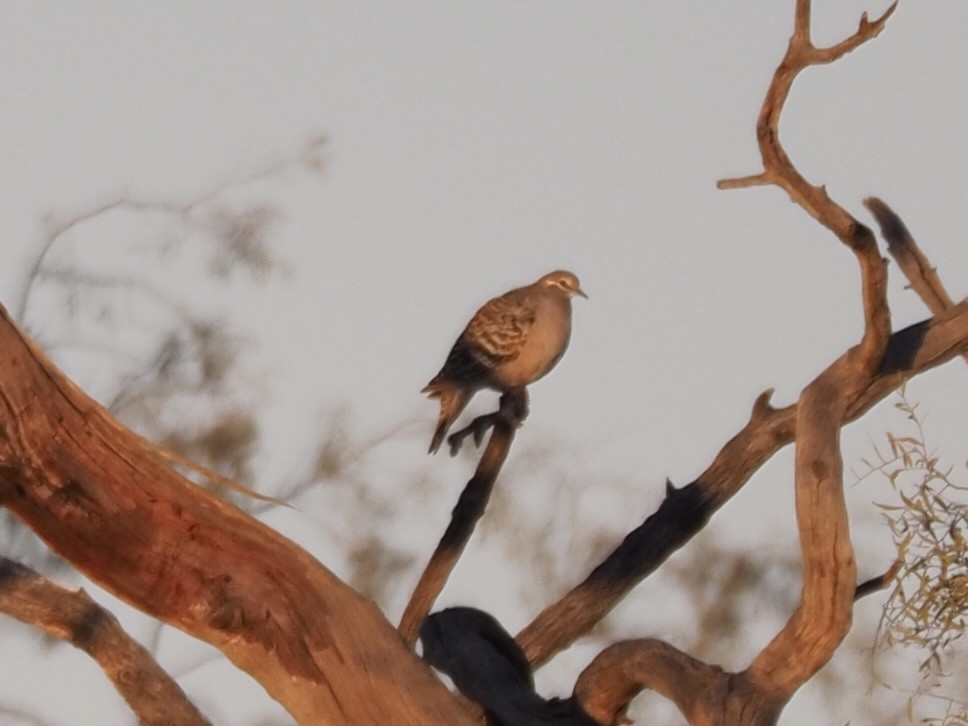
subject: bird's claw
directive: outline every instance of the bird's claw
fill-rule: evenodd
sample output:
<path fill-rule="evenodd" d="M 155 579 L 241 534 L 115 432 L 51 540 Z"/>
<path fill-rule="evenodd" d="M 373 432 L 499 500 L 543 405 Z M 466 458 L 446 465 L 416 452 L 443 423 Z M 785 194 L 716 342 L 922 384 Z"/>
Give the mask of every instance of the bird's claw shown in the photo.
<path fill-rule="evenodd" d="M 476 448 L 480 447 L 487 432 L 500 421 L 513 428 L 519 427 L 528 414 L 528 401 L 527 392 L 522 389 L 507 392 L 501 397 L 499 409 L 492 413 L 482 415 L 475 418 L 464 428 L 451 434 L 447 439 L 451 456 L 456 456 L 460 449 L 465 438 L 472 435 Z"/>
<path fill-rule="evenodd" d="M 456 456 L 460 449 L 466 437 L 472 435 L 474 440 L 475 446 L 479 448 L 487 431 L 494 426 L 499 413 L 492 413 L 479 416 L 474 419 L 464 428 L 450 435 L 447 440 L 450 450 L 451 456 Z"/>

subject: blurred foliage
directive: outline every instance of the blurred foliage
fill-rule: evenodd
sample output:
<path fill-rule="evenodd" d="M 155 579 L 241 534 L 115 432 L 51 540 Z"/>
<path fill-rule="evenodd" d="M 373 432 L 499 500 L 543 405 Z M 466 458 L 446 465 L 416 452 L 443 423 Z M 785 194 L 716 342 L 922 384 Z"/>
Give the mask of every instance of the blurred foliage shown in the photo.
<path fill-rule="evenodd" d="M 19 298 L 11 303 L 12 315 L 70 375 L 74 367 L 85 376 L 82 386 L 124 422 L 146 437 L 228 478 L 252 485 L 252 462 L 262 438 L 251 386 L 240 385 L 243 355 L 252 345 L 232 324 L 232 298 L 287 271 L 284 263 L 269 242 L 282 213 L 261 197 L 296 171 L 320 174 L 326 137 L 316 136 L 297 149 L 182 201 L 122 196 L 80 211 L 47 216 L 43 237 L 33 255 Z M 5 510 L 0 516 L 4 552 L 49 573 L 63 563 Z M 195 480 L 246 507 L 253 503 L 215 483 Z"/>

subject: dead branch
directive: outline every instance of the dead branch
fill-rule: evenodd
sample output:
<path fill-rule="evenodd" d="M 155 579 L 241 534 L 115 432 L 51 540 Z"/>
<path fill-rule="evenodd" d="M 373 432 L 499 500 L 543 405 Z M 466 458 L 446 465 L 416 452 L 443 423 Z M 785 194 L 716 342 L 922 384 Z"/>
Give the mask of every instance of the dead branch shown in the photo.
<path fill-rule="evenodd" d="M 535 667 L 544 663 L 594 626 L 633 588 L 652 573 L 672 554 L 699 532 L 712 515 L 743 487 L 752 475 L 779 450 L 792 442 L 795 436 L 797 404 L 778 409 L 769 406 L 769 392 L 759 398 L 749 421 L 720 451 L 705 471 L 692 483 L 668 493 L 661 505 L 591 572 L 585 580 L 539 614 L 517 637 Z M 842 424 L 856 420 L 905 381 L 952 359 L 968 347 L 968 302 L 962 302 L 943 314 L 896 332 L 891 336 L 880 368 L 864 388 L 851 395 Z"/>
<path fill-rule="evenodd" d="M 800 604 L 786 625 L 743 673 L 729 674 L 699 662 L 659 641 L 638 642 L 624 650 L 613 651 L 605 661 L 612 671 L 611 678 L 597 678 L 596 683 L 605 695 L 578 696 L 583 708 L 602 723 L 614 723 L 615 716 L 642 687 L 646 685 L 674 701 L 690 723 L 772 723 L 794 692 L 826 663 L 849 630 L 856 588 L 856 571 L 843 491 L 839 433 L 851 400 L 878 371 L 888 339 L 889 315 L 885 294 L 884 271 L 876 247 L 871 244 L 856 247 L 863 275 L 875 278 L 866 280 L 864 305 L 867 323 L 862 342 L 839 358 L 804 389 L 796 409 L 796 456 L 795 475 L 797 515 L 803 561 L 803 586 Z M 762 399 L 756 410 L 764 411 Z"/>
<path fill-rule="evenodd" d="M 757 140 L 765 170 L 752 176 L 722 180 L 716 185 L 721 189 L 733 189 L 759 185 L 774 184 L 785 190 L 793 200 L 846 244 L 852 245 L 856 235 L 854 218 L 830 199 L 824 187 L 811 185 L 797 171 L 780 143 L 779 132 L 780 115 L 795 78 L 801 71 L 809 66 L 830 63 L 879 35 L 898 4 L 894 2 L 879 18 L 872 22 L 864 14 L 855 33 L 840 43 L 827 48 L 817 48 L 811 43 L 810 24 L 810 0 L 798 0 L 796 5 L 795 28 L 784 57 L 776 70 L 757 121 Z"/>
<path fill-rule="evenodd" d="M 301 548 L 240 510 L 187 481 L 141 445 L 138 439 L 65 377 L 14 324 L 0 306 L 0 502 L 48 542 L 51 548 L 99 584 L 139 609 L 217 647 L 238 667 L 250 674 L 301 723 L 469 724 L 469 720 L 448 691 L 406 647 L 373 603 L 352 590 Z"/>
<path fill-rule="evenodd" d="M 487 505 L 498 475 L 509 452 L 516 430 L 527 415 L 526 391 L 521 398 L 509 392 L 502 396 L 499 412 L 479 417 L 464 429 L 450 436 L 451 446 L 455 440 L 458 446 L 467 435 L 473 434 L 477 441 L 483 425 L 492 427 L 492 434 L 473 476 L 466 484 L 452 512 L 451 520 L 426 566 L 403 613 L 398 630 L 407 645 L 412 648 L 416 642 L 422 623 L 429 613 L 461 555 Z"/>
<path fill-rule="evenodd" d="M 952 307 L 954 303 L 944 286 L 934 267 L 920 248 L 902 220 L 885 202 L 874 196 L 864 200 L 865 205 L 878 222 L 882 235 L 888 243 L 888 252 L 894 259 L 914 290 L 933 314 L 938 314 Z"/>
<path fill-rule="evenodd" d="M 699 705 L 705 700 L 712 700 L 712 693 L 722 698 L 722 691 L 727 687 L 726 674 L 721 668 L 703 663 L 662 640 L 648 638 L 620 642 L 606 648 L 583 670 L 576 683 L 574 697 L 585 712 L 601 725 L 622 724 L 625 712 L 634 697 L 645 689 L 653 690 L 673 702 L 691 724 L 701 723 Z"/>
<path fill-rule="evenodd" d="M 698 660 L 662 640 L 648 638 L 618 642 L 604 649 L 580 674 L 572 696 L 584 711 L 600 724 L 619 724 L 634 698 L 644 689 L 653 690 L 676 704 L 689 723 L 701 724 L 705 715 L 704 704 L 725 702 L 728 691 L 733 687 L 734 675 Z M 900 560 L 881 575 L 857 585 L 854 594 L 854 601 L 884 588 L 894 579 L 901 566 Z"/>
<path fill-rule="evenodd" d="M 798 523 L 803 561 L 803 589 L 799 606 L 781 632 L 757 656 L 746 671 L 731 677 L 728 689 L 722 677 L 704 671 L 689 690 L 690 678 L 677 691 L 658 679 L 692 723 L 773 723 L 793 693 L 826 663 L 849 630 L 856 589 L 856 571 L 843 492 L 839 431 L 850 412 L 851 402 L 877 379 L 885 361 L 890 337 L 890 315 L 886 297 L 886 270 L 872 233 L 830 198 L 824 188 L 810 185 L 796 170 L 779 142 L 778 122 L 795 75 L 806 66 L 833 61 L 878 34 L 894 9 L 893 4 L 879 20 L 870 24 L 865 14 L 855 35 L 828 49 L 815 49 L 810 39 L 810 0 L 797 0 L 795 30 L 784 58 L 776 71 L 762 107 L 756 131 L 765 171 L 757 175 L 719 183 L 722 189 L 769 183 L 782 187 L 796 203 L 831 231 L 855 253 L 861 269 L 865 326 L 861 343 L 844 353 L 805 388 L 796 407 L 796 450 L 795 479 Z M 770 415 L 761 397 L 751 422 Z M 664 660 L 681 665 L 684 656 L 673 649 Z M 672 671 L 668 662 L 644 675 L 656 682 L 655 670 Z M 701 688 L 711 679 L 718 688 Z M 671 492 L 666 503 L 678 493 Z"/>
<path fill-rule="evenodd" d="M 915 375 L 914 360 L 921 360 L 927 368 L 951 358 L 949 346 L 964 346 L 963 333 L 948 341 L 936 341 L 945 352 L 933 363 L 925 347 L 934 322 L 930 320 L 889 337 L 890 323 L 886 302 L 886 274 L 873 234 L 830 198 L 824 188 L 812 185 L 798 173 L 780 143 L 778 125 L 783 106 L 796 75 L 807 66 L 832 62 L 880 33 L 896 4 L 873 23 L 863 16 L 857 32 L 839 44 L 826 49 L 814 47 L 810 39 L 810 0 L 797 0 L 794 34 L 767 92 L 757 125 L 757 137 L 765 171 L 749 178 L 720 181 L 719 188 L 735 188 L 757 184 L 776 184 L 855 253 L 862 268 L 865 332 L 859 351 L 846 353 L 831 366 L 846 358 L 865 367 L 866 378 L 845 392 L 845 407 L 836 421 L 837 428 L 861 414 L 900 383 L 899 370 Z M 705 525 L 712 513 L 722 506 L 768 458 L 794 438 L 800 405 L 777 410 L 769 406 L 769 393 L 759 397 L 749 423 L 722 449 L 708 469 L 690 486 L 669 492 L 658 511 L 628 535 L 620 546 L 581 584 L 545 610 L 517 636 L 535 668 L 598 622 L 622 597 Z"/>
<path fill-rule="evenodd" d="M 84 590 L 72 591 L 59 586 L 24 566 L 5 558 L 0 558 L 0 611 L 65 641 L 84 651 L 97 661 L 136 715 L 141 724 L 156 725 L 180 724 L 185 726 L 210 724 L 188 699 L 176 682 L 163 670 L 146 650 L 126 633 L 112 614 L 92 600 Z"/>
<path fill-rule="evenodd" d="M 865 13 L 855 34 L 833 47 L 818 50 L 810 38 L 811 0 L 797 0 L 794 31 L 786 55 L 775 72 L 757 123 L 757 135 L 766 179 L 784 189 L 795 202 L 832 232 L 855 253 L 861 268 L 865 325 L 861 343 L 841 357 L 804 389 L 797 407 L 795 468 L 796 508 L 803 562 L 803 586 L 800 604 L 782 631 L 761 651 L 740 678 L 748 681 L 756 693 L 770 695 L 775 713 L 829 659 L 850 628 L 855 592 L 856 570 L 843 491 L 843 467 L 838 436 L 851 398 L 866 386 L 881 366 L 890 336 L 890 315 L 886 295 L 887 272 L 872 233 L 829 197 L 824 188 L 810 185 L 797 171 L 779 142 L 779 123 L 786 98 L 798 73 L 810 65 L 832 62 L 880 33 L 897 4 L 892 4 L 878 20 L 870 24 Z M 727 700 L 726 712 L 741 712 L 740 699 Z"/>

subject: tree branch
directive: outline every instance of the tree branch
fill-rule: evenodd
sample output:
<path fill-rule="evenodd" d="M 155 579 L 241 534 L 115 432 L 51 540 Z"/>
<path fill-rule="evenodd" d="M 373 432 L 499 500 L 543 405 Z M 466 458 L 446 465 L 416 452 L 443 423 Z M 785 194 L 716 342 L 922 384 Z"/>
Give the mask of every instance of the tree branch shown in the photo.
<path fill-rule="evenodd" d="M 477 439 L 481 420 L 492 426 L 492 434 L 473 476 L 466 484 L 452 512 L 451 520 L 422 574 L 404 611 L 398 630 L 407 645 L 412 648 L 416 642 L 422 623 L 428 615 L 468 542 L 479 519 L 484 513 L 498 475 L 509 452 L 516 430 L 527 415 L 527 394 L 524 390 L 520 394 L 504 393 L 499 411 L 476 419 L 464 430 L 449 437 L 459 445 L 462 438 L 472 432 Z"/>
<path fill-rule="evenodd" d="M 954 302 L 945 288 L 936 271 L 918 245 L 902 220 L 886 203 L 874 196 L 864 200 L 865 205 L 878 222 L 882 235 L 888 243 L 888 252 L 894 259 L 914 290 L 933 314 L 938 314 L 952 307 Z"/>
<path fill-rule="evenodd" d="M 186 726 L 210 724 L 189 700 L 179 686 L 154 660 L 148 652 L 125 632 L 112 614 L 92 600 L 84 590 L 71 591 L 57 585 L 19 563 L 0 557 L 0 611 L 77 647 L 95 659 L 137 716 L 140 723 L 150 725 L 182 724 Z"/>
<path fill-rule="evenodd" d="M 886 272 L 872 233 L 829 197 L 824 188 L 810 185 L 795 169 L 779 142 L 778 120 L 795 76 L 806 66 L 831 61 L 879 34 L 894 9 L 894 4 L 873 23 L 863 17 L 856 34 L 830 49 L 815 49 L 809 38 L 810 2 L 797 0 L 795 28 L 786 55 L 777 68 L 761 109 L 756 131 L 765 170 L 753 176 L 720 182 L 721 189 L 775 183 L 788 192 L 789 196 L 855 252 L 862 269 L 865 332 L 860 347 L 843 355 L 830 366 L 860 367 L 865 379 L 845 393 L 845 405 L 835 421 L 837 427 L 856 418 L 900 383 L 902 379 L 944 362 L 966 345 L 965 305 L 955 317 L 947 313 L 890 336 L 890 321 L 886 301 Z M 742 487 L 752 474 L 780 448 L 793 440 L 800 414 L 798 405 L 776 410 L 769 406 L 769 394 L 759 398 L 749 423 L 720 452 L 707 470 L 688 487 L 670 491 L 658 510 L 624 540 L 622 544 L 578 586 L 543 612 L 517 636 L 532 663 L 537 667 L 600 620 L 622 597 L 705 525 L 711 515 Z"/>
<path fill-rule="evenodd" d="M 889 336 L 890 317 L 886 299 L 886 270 L 871 237 L 864 236 L 862 246 L 855 248 L 863 275 L 865 326 L 862 342 L 833 363 L 805 388 L 797 405 L 795 470 L 796 510 L 803 561 L 803 584 L 800 603 L 785 627 L 755 658 L 748 669 L 739 677 L 748 679 L 756 692 L 769 694 L 779 708 L 829 659 L 849 630 L 856 589 L 856 568 L 843 489 L 843 464 L 839 445 L 840 431 L 851 399 L 868 384 L 880 366 Z"/>
<path fill-rule="evenodd" d="M 795 439 L 797 404 L 778 409 L 770 407 L 768 391 L 759 398 L 749 421 L 720 451 L 705 471 L 688 486 L 670 491 L 658 509 L 625 537 L 622 543 L 578 585 L 542 612 L 516 637 L 535 667 L 545 662 L 595 625 L 634 587 L 649 575 L 702 528 L 715 512 L 726 503 L 772 455 Z M 851 395 L 842 423 L 854 421 L 905 381 L 952 359 L 968 347 L 968 302 L 962 302 L 943 314 L 894 333 L 889 340 L 881 367 L 864 388 Z"/>
<path fill-rule="evenodd" d="M 584 711 L 600 724 L 621 723 L 631 700 L 644 689 L 650 689 L 674 702 L 690 724 L 696 723 L 699 705 L 706 700 L 712 700 L 726 688 L 728 675 L 721 668 L 703 663 L 662 640 L 648 638 L 620 642 L 606 648 L 584 669 L 577 680 L 573 696 Z"/>
<path fill-rule="evenodd" d="M 717 666 L 703 663 L 662 640 L 647 638 L 620 642 L 606 648 L 583 670 L 576 683 L 573 697 L 583 711 L 600 724 L 622 724 L 625 713 L 631 702 L 642 690 L 649 689 L 673 701 L 690 724 L 703 723 L 702 719 L 712 709 L 725 702 L 731 689 L 746 690 L 745 685 L 732 674 Z M 899 560 L 888 571 L 857 586 L 854 593 L 854 601 L 884 588 L 894 579 L 902 564 Z"/>
<path fill-rule="evenodd" d="M 896 2 L 889 7 L 882 16 L 870 23 L 866 15 L 862 16 L 857 32 L 837 45 L 827 48 L 816 48 L 810 40 L 810 0 L 797 0 L 794 33 L 790 40 L 786 54 L 777 68 L 763 104 L 757 124 L 757 138 L 764 169 L 761 173 L 743 178 L 722 180 L 716 184 L 721 189 L 732 189 L 772 182 L 786 191 L 791 198 L 819 222 L 833 231 L 841 241 L 852 247 L 859 235 L 863 235 L 862 226 L 828 196 L 825 187 L 810 185 L 795 168 L 781 145 L 779 135 L 779 120 L 794 79 L 805 67 L 832 62 L 877 36 L 883 29 L 896 7 Z"/>

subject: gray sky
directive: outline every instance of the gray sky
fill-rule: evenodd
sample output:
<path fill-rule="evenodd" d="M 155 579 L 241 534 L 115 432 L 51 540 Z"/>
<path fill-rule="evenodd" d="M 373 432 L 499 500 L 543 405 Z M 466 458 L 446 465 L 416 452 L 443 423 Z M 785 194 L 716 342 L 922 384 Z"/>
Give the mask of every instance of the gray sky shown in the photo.
<path fill-rule="evenodd" d="M 278 203 L 284 215 L 274 234 L 291 273 L 284 281 L 231 304 L 258 344 L 267 440 L 260 464 L 268 481 L 291 474 L 291 461 L 312 450 L 303 430 L 318 424 L 321 407 L 345 404 L 363 435 L 417 416 L 430 434 L 436 412 L 417 392 L 437 369 L 468 316 L 487 298 L 561 266 L 578 272 L 591 301 L 577 301 L 571 349 L 558 370 L 532 389 L 532 413 L 520 440 L 551 438 L 572 451 L 577 474 L 587 478 L 589 517 L 623 517 L 619 530 L 637 522 L 661 500 L 663 479 L 688 482 L 746 419 L 755 395 L 771 386 L 783 405 L 860 333 L 859 280 L 851 254 L 775 188 L 717 192 L 716 179 L 759 171 L 753 128 L 763 92 L 791 32 L 793 1 L 451 3 L 234 2 L 3 3 L 0 56 L 0 217 L 7 253 L 0 269 L 0 302 L 13 303 L 49 216 L 65 218 L 118 196 L 183 200 L 284 154 L 317 133 L 328 135 L 326 173 L 248 191 Z M 968 267 L 957 213 L 964 205 L 967 4 L 955 0 L 903 3 L 882 36 L 834 66 L 808 70 L 794 87 L 781 132 L 799 169 L 865 221 L 862 197 L 880 195 L 904 217 L 957 299 L 968 289 Z M 774 536 L 795 547 L 788 451 L 764 471 L 711 526 L 723 543 L 753 547 Z M 911 385 L 911 397 L 924 402 L 935 443 L 956 459 L 964 456 L 964 365 L 953 364 Z M 435 516 L 393 531 L 417 552 L 431 551 L 469 462 L 424 458 L 424 430 L 379 472 L 389 478 L 427 470 L 453 483 Z M 495 609 L 513 631 L 534 613 L 507 605 L 466 566 L 441 600 Z M 855 29 L 860 12 L 881 13 L 886 2 L 815 1 L 817 42 L 833 42 Z M 885 406 L 846 433 L 846 461 L 855 461 L 899 419 Z M 106 723 L 66 690 L 36 697 L 58 723 Z M 924 309 L 895 274 L 890 291 L 896 328 L 925 317 Z M 80 232 L 72 251 L 130 241 L 131 227 L 108 224 Z M 226 686 L 218 709 L 263 702 L 241 675 Z M 49 662 L 3 630 L 4 652 L 28 652 L 22 674 Z M 664 620 L 625 617 L 629 636 L 663 634 Z M 852 511 L 871 519 L 872 484 L 851 487 Z M 311 514 L 277 524 L 300 542 L 318 524 Z M 97 372 L 65 359 L 67 372 L 96 393 Z M 882 547 L 874 561 L 858 556 L 862 576 L 884 568 L 891 553 Z M 91 668 L 75 693 L 111 693 Z M 808 700 L 789 708 L 785 723 L 813 723 Z M 633 501 L 606 489 L 634 470 Z M 0 699 L 17 702 L 28 686 L 7 678 Z M 338 572 L 341 563 L 315 551 Z"/>

